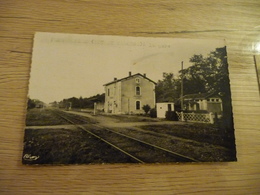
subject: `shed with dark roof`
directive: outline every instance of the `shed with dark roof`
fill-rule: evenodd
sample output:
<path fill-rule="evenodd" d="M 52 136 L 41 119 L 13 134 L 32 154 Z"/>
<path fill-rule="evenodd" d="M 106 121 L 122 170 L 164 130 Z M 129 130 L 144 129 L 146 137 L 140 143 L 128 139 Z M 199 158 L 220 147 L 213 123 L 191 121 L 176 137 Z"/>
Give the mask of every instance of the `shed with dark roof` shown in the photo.
<path fill-rule="evenodd" d="M 184 110 L 193 111 L 204 111 L 216 113 L 221 115 L 223 110 L 222 101 L 221 96 L 216 93 L 212 92 L 213 93 L 206 93 L 188 94 L 183 96 Z M 177 100 L 180 101 L 180 100 L 181 99 Z"/>

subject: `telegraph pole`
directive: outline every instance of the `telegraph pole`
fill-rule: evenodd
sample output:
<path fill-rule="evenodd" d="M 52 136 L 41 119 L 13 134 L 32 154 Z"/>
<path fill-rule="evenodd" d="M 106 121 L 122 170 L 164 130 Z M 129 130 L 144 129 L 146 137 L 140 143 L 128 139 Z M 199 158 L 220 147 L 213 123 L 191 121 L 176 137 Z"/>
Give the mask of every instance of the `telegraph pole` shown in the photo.
<path fill-rule="evenodd" d="M 94 102 L 94 106 L 93 115 L 96 115 L 96 109 L 97 105 L 96 104 L 98 103 Z"/>
<path fill-rule="evenodd" d="M 181 71 L 182 69 L 181 73 L 182 71 L 181 78 L 181 110 L 183 110 L 183 60 L 181 63 Z"/>

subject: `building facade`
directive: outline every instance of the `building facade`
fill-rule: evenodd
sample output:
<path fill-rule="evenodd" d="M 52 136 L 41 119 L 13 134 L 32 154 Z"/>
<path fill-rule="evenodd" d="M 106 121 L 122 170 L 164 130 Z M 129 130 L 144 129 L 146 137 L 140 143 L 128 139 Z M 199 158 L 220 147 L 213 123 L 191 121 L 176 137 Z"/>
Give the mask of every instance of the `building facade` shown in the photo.
<path fill-rule="evenodd" d="M 106 113 L 119 114 L 144 114 L 142 107 L 147 104 L 152 108 L 156 107 L 155 106 L 155 87 L 156 83 L 150 79 L 143 75 L 139 73 L 132 75 L 130 71 L 127 77 L 120 79 L 114 78 L 114 80 L 104 85 L 105 89 L 105 97 L 104 110 Z"/>
<path fill-rule="evenodd" d="M 219 95 L 211 93 L 200 93 L 198 94 L 191 94 L 183 96 L 184 104 L 186 110 L 193 111 L 199 111 L 199 110 L 211 112 L 216 113 L 219 115 L 221 115 L 223 110 L 222 101 L 221 97 Z"/>

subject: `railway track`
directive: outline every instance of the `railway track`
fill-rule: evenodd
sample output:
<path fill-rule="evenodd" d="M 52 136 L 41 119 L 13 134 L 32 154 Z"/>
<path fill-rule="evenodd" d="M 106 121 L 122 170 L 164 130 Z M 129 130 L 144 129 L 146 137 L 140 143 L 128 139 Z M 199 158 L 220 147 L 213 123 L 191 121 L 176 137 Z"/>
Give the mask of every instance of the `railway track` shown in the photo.
<path fill-rule="evenodd" d="M 134 161 L 138 163 L 160 163 L 165 162 L 163 163 L 174 162 L 199 162 L 194 159 L 177 153 L 156 145 L 141 140 L 119 132 L 115 131 L 111 129 L 105 128 L 97 124 L 91 124 L 91 126 L 85 127 L 82 125 L 90 122 L 76 116 L 70 115 L 66 115 L 62 112 L 56 113 L 56 114 L 71 124 L 75 125 L 80 129 L 88 133 L 97 139 L 109 145 L 115 149 L 123 153 Z"/>
<path fill-rule="evenodd" d="M 89 119 L 91 120 L 87 120 L 86 117 L 81 116 L 69 113 L 66 113 L 62 111 L 58 110 L 52 110 L 54 113 L 55 114 L 62 118 L 66 121 L 70 123 L 71 124 L 93 124 L 97 123 L 96 121 Z M 64 115 L 66 114 L 66 116 Z M 69 119 L 71 120 L 68 120 Z"/>

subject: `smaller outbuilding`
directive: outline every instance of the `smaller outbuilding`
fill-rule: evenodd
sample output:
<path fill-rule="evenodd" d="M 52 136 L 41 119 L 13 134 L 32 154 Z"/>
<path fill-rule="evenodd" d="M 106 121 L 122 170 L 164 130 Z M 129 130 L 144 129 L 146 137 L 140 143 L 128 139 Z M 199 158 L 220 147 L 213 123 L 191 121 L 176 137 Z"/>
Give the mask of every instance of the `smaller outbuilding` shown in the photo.
<path fill-rule="evenodd" d="M 174 103 L 172 102 L 163 102 L 159 103 L 156 103 L 157 117 L 158 118 L 166 118 L 166 112 L 169 111 L 174 111 Z"/>
<path fill-rule="evenodd" d="M 223 110 L 222 104 L 222 100 L 220 96 L 218 94 L 214 93 L 200 93 L 196 94 L 192 94 L 184 95 L 183 98 L 185 109 L 185 110 L 192 111 L 205 111 L 209 112 L 216 113 L 219 115 L 221 115 Z"/>

